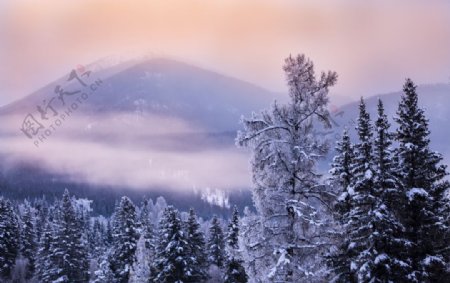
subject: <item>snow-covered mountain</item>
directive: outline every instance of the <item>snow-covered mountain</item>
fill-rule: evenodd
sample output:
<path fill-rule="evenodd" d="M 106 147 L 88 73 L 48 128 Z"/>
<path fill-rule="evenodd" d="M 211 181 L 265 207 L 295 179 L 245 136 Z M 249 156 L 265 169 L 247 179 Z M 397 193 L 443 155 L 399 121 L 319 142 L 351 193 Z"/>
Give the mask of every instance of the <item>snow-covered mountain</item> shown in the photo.
<path fill-rule="evenodd" d="M 79 78 L 68 81 L 70 72 L 39 90 L 20 100 L 0 108 L 0 153 L 5 185 L 2 190 L 13 190 L 23 197 L 28 192 L 62 191 L 66 187 L 72 187 L 85 195 L 95 189 L 120 191 L 129 190 L 139 194 L 151 192 L 169 196 L 179 195 L 178 200 L 209 202 L 226 206 L 238 202 L 243 205 L 250 204 L 248 189 L 251 183 L 248 161 L 249 154 L 234 147 L 234 140 L 240 117 L 268 107 L 274 99 L 284 100 L 285 98 L 264 89 L 236 79 L 176 61 L 165 59 L 149 59 L 141 61 L 129 61 L 114 65 L 97 64 L 85 66 L 74 66 L 75 73 Z M 450 98 L 450 85 L 440 84 L 419 86 L 420 102 L 429 118 L 433 148 L 443 153 L 447 163 L 450 158 L 450 148 L 447 141 Z M 326 133 L 332 140 L 339 137 L 343 127 L 354 128 L 358 108 L 356 102 L 332 110 L 335 127 Z M 374 118 L 377 97 L 381 97 L 385 103 L 387 115 L 393 117 L 400 97 L 400 92 L 371 97 L 367 99 L 368 108 Z M 28 114 L 32 114 L 36 121 L 41 122 L 44 128 L 30 138 L 21 131 L 24 120 Z M 54 110 L 47 107 L 46 112 L 47 120 L 43 120 L 37 108 L 48 106 L 52 98 Z M 59 84 L 59 93 L 66 91 L 60 100 L 55 90 Z M 325 172 L 328 168 L 328 160 L 320 165 Z M 196 195 L 196 198 L 187 198 L 185 194 Z M 75 103 L 76 109 L 69 109 Z M 96 85 L 95 90 L 89 88 Z"/>
<path fill-rule="evenodd" d="M 28 96 L 0 109 L 0 125 L 2 165 L 8 176 L 22 176 L 21 186 L 31 190 L 46 190 L 45 171 L 50 177 L 48 183 L 56 178 L 70 184 L 86 184 L 90 187 L 109 187 L 147 191 L 194 192 L 199 198 L 217 205 L 217 199 L 224 206 L 230 205 L 224 191 L 240 194 L 241 189 L 247 190 L 250 183 L 247 154 L 235 148 L 234 141 L 241 114 L 264 108 L 275 98 L 275 94 L 246 82 L 172 60 L 164 59 L 151 59 L 142 61 L 131 61 L 105 67 L 97 65 L 74 67 L 80 81 L 73 79 L 69 81 L 69 73 Z M 29 138 L 21 130 L 25 117 L 29 114 L 44 127 Z M 61 100 L 55 90 L 59 85 L 64 93 Z M 46 120 L 41 117 L 38 106 L 46 110 Z M 23 174 L 39 175 L 39 182 Z M 88 88 L 99 81 L 94 90 Z M 33 172 L 33 168 L 39 169 L 39 173 Z M 69 108 L 75 103 L 76 109 Z"/>

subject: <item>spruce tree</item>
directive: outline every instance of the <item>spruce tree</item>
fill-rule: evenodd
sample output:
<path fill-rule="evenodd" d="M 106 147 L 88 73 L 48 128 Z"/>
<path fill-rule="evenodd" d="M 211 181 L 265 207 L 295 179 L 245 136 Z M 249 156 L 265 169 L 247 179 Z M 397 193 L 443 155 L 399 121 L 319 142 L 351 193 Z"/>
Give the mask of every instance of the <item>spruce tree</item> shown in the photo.
<path fill-rule="evenodd" d="M 198 282 L 208 279 L 207 271 L 208 263 L 206 249 L 205 238 L 203 233 L 200 229 L 200 225 L 198 222 L 194 209 L 191 208 L 189 211 L 189 216 L 186 225 L 187 239 L 189 246 L 191 256 L 192 256 L 197 264 L 193 266 L 194 271 L 193 275 Z"/>
<path fill-rule="evenodd" d="M 372 212 L 372 234 L 369 238 L 372 246 L 371 250 L 370 267 L 365 277 L 368 281 L 377 282 L 399 282 L 403 280 L 407 263 L 403 262 L 400 256 L 405 242 L 402 236 L 402 226 L 399 220 L 396 212 L 398 203 L 401 203 L 400 185 L 397 179 L 394 175 L 394 166 L 392 160 L 392 149 L 391 149 L 393 134 L 389 131 L 390 125 L 387 118 L 382 101 L 378 100 L 377 110 L 378 114 L 375 124 L 374 155 L 373 156 L 374 163 L 373 194 L 376 198 Z"/>
<path fill-rule="evenodd" d="M 165 210 L 159 225 L 159 242 L 158 244 L 156 258 L 152 266 L 151 275 L 149 281 L 157 283 L 188 282 L 196 282 L 194 267 L 196 263 L 194 258 L 190 255 L 190 250 L 186 235 L 182 229 L 182 223 L 178 211 L 171 206 L 168 206 Z"/>
<path fill-rule="evenodd" d="M 54 280 L 51 272 L 51 267 L 53 266 L 51 257 L 52 253 L 51 246 L 53 235 L 53 231 L 51 223 L 46 219 L 44 226 L 41 231 L 41 235 L 38 246 L 36 264 L 36 273 L 39 279 L 43 282 L 50 282 Z"/>
<path fill-rule="evenodd" d="M 224 283 L 244 283 L 248 282 L 248 277 L 244 267 L 243 266 L 243 262 L 240 257 L 239 244 L 239 214 L 238 210 L 235 205 L 233 209 L 232 217 L 228 226 L 227 240 L 228 252 L 228 257 L 226 261 L 226 267 L 224 279 Z"/>
<path fill-rule="evenodd" d="M 372 136 L 372 128 L 369 114 L 366 110 L 366 106 L 362 98 L 360 99 L 358 123 L 356 129 L 359 137 L 359 141 L 355 146 L 355 156 L 351 172 L 353 177 L 347 189 L 349 209 L 343 213 L 343 221 L 344 237 L 342 245 L 340 245 L 336 258 L 332 263 L 339 278 L 340 282 L 363 282 L 367 281 L 367 277 L 370 273 L 373 255 L 373 251 L 367 249 L 371 247 L 373 212 L 375 202 L 375 197 L 373 194 L 373 167 L 372 149 L 373 145 Z"/>
<path fill-rule="evenodd" d="M 155 249 L 155 243 L 154 227 L 152 222 L 150 220 L 149 203 L 150 202 L 146 199 L 145 198 L 141 206 L 140 213 L 140 222 L 141 226 L 142 234 L 144 238 L 145 248 L 149 251 L 147 252 L 153 253 Z"/>
<path fill-rule="evenodd" d="M 17 217 L 9 200 L 6 200 L 0 197 L 0 277 L 8 280 L 11 276 L 11 271 L 15 264 L 15 261 L 19 251 L 19 228 L 18 221 Z"/>
<path fill-rule="evenodd" d="M 239 214 L 238 210 L 236 206 L 234 206 L 231 220 L 228 226 L 227 240 L 227 244 L 230 248 L 234 249 L 238 249 L 239 226 Z"/>
<path fill-rule="evenodd" d="M 218 216 L 214 216 L 211 222 L 209 231 L 210 233 L 207 246 L 208 252 L 208 259 L 210 263 L 215 265 L 220 268 L 224 267 L 225 261 L 225 251 L 224 246 L 225 248 L 223 232 L 219 221 L 217 217 Z"/>
<path fill-rule="evenodd" d="M 137 248 L 137 242 L 139 238 L 136 209 L 131 200 L 127 197 L 122 197 L 120 203 L 117 207 L 114 215 L 113 234 L 113 242 L 112 251 L 110 255 L 109 264 L 114 276 L 116 282 L 126 283 L 129 279 L 132 266 L 136 259 L 135 253 Z"/>
<path fill-rule="evenodd" d="M 55 230 L 51 242 L 51 253 L 50 257 L 51 265 L 49 273 L 53 280 L 60 282 L 88 282 L 89 278 L 89 266 L 87 250 L 87 246 L 81 229 L 82 225 L 81 221 L 76 214 L 71 198 L 66 188 L 59 206 L 59 212 L 55 220 Z"/>
<path fill-rule="evenodd" d="M 445 166 L 440 164 L 442 160 L 441 155 L 430 150 L 430 144 L 428 122 L 423 111 L 418 105 L 418 97 L 415 84 L 408 78 L 403 88 L 403 94 L 397 112 L 396 121 L 398 125 L 396 133 L 396 140 L 399 145 L 395 152 L 396 168 L 396 174 L 403 184 L 404 202 L 398 205 L 402 218 L 402 223 L 405 227 L 405 236 L 408 241 L 408 246 L 404 248 L 404 261 L 409 263 L 410 267 L 407 279 L 410 282 L 443 282 L 450 277 L 449 270 L 446 266 L 449 260 L 449 238 L 450 228 L 447 221 L 449 212 L 444 210 L 448 201 L 445 197 L 445 192 L 450 186 L 444 179 L 447 174 Z"/>
<path fill-rule="evenodd" d="M 26 279 L 30 279 L 34 275 L 35 269 L 35 260 L 37 247 L 36 238 L 36 232 L 34 222 L 34 218 L 29 205 L 27 205 L 25 209 L 24 215 L 22 217 L 21 249 L 21 253 L 24 258 L 27 259 L 26 274 Z"/>
<path fill-rule="evenodd" d="M 338 220 L 340 219 L 339 215 L 343 215 L 343 214 L 348 212 L 349 208 L 349 200 L 350 196 L 348 192 L 349 186 L 353 178 L 352 167 L 354 163 L 355 154 L 354 153 L 354 146 L 351 142 L 347 129 L 344 129 L 342 136 L 342 140 L 337 142 L 336 149 L 336 155 L 333 159 L 330 172 L 333 185 L 337 187 L 338 199 L 336 203 L 336 209 L 338 212 Z"/>

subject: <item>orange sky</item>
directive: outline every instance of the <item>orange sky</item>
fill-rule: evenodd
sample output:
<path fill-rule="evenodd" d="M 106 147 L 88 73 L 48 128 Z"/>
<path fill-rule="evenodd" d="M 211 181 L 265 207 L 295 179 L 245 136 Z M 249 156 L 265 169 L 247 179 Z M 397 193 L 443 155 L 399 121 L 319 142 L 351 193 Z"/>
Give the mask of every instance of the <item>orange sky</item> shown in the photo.
<path fill-rule="evenodd" d="M 341 75 L 335 93 L 355 97 L 399 89 L 405 77 L 410 76 L 419 83 L 450 82 L 450 1 L 414 1 L 410 0 L 392 1 L 293 1 L 220 0 L 216 1 L 108 1 L 30 0 L 26 1 L 1 1 L 0 9 L 0 105 L 13 101 L 52 81 L 78 64 L 86 64 L 109 55 L 131 55 L 152 54 L 156 56 L 168 56 L 252 82 L 273 90 L 284 90 L 284 80 L 281 67 L 284 58 L 291 53 L 305 53 L 315 61 L 319 69 L 333 69 Z"/>

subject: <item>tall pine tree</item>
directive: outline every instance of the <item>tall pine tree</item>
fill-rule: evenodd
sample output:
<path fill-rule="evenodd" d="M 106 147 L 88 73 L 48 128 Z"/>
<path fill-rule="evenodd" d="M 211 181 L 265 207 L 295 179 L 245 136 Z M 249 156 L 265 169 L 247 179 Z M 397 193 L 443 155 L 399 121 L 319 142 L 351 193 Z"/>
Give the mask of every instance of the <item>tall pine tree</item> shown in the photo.
<path fill-rule="evenodd" d="M 372 212 L 375 204 L 375 197 L 373 194 L 373 175 L 374 169 L 372 153 L 373 142 L 372 139 L 372 128 L 369 113 L 367 112 L 365 103 L 362 98 L 360 99 L 358 123 L 356 129 L 359 137 L 359 141 L 355 146 L 355 156 L 351 171 L 353 177 L 347 189 L 348 196 L 348 200 L 345 200 L 349 207 L 343 215 L 344 240 L 337 253 L 337 259 L 332 261 L 340 282 L 365 282 L 370 273 L 373 255 L 371 243 L 373 214 Z"/>
<path fill-rule="evenodd" d="M 404 275 L 407 268 L 407 263 L 402 260 L 400 255 L 405 247 L 405 241 L 402 237 L 403 228 L 399 220 L 396 212 L 398 203 L 401 202 L 400 185 L 397 179 L 394 175 L 394 168 L 392 160 L 392 149 L 391 149 L 393 134 L 389 131 L 390 125 L 387 118 L 382 101 L 378 100 L 377 110 L 378 114 L 375 124 L 374 155 L 373 154 L 374 163 L 373 194 L 376 198 L 372 212 L 372 235 L 370 236 L 372 256 L 370 259 L 370 268 L 365 277 L 368 281 L 377 282 L 400 282 L 404 280 Z"/>
<path fill-rule="evenodd" d="M 224 283 L 244 283 L 248 282 L 248 277 L 244 267 L 243 266 L 243 262 L 240 258 L 239 243 L 239 214 L 238 210 L 236 206 L 234 206 L 231 220 L 228 226 L 227 240 L 228 252 L 228 257 L 226 261 L 226 269 L 224 279 Z"/>
<path fill-rule="evenodd" d="M 207 245 L 208 253 L 208 259 L 210 263 L 215 265 L 220 268 L 224 267 L 225 261 L 225 244 L 223 232 L 219 221 L 217 217 L 218 216 L 214 216 L 211 221 L 210 227 L 209 231 L 210 233 Z"/>
<path fill-rule="evenodd" d="M 187 240 L 187 237 L 182 228 L 182 222 L 179 215 L 179 212 L 169 205 L 165 210 L 159 225 L 159 242 L 158 244 L 156 258 L 152 266 L 151 275 L 149 281 L 157 283 L 188 282 L 196 282 L 198 274 L 195 274 L 195 270 L 194 265 L 196 264 L 195 259 L 191 256 L 189 244 Z"/>
<path fill-rule="evenodd" d="M 445 197 L 445 192 L 449 186 L 448 182 L 443 179 L 447 175 L 446 166 L 440 164 L 442 160 L 441 155 L 430 150 L 430 144 L 428 122 L 423 111 L 418 105 L 418 97 L 415 84 L 408 78 L 403 88 L 403 94 L 397 112 L 396 122 L 399 124 L 396 133 L 396 140 L 399 145 L 395 152 L 396 168 L 396 174 L 402 183 L 404 196 L 404 203 L 399 206 L 402 217 L 402 222 L 406 230 L 405 236 L 409 242 L 409 246 L 404 251 L 404 260 L 410 264 L 410 269 L 408 276 L 408 282 L 443 282 L 450 278 L 450 274 L 446 265 L 449 260 L 449 238 L 450 228 L 446 222 L 449 213 L 443 209 L 448 201 Z"/>
<path fill-rule="evenodd" d="M 8 280 L 11 276 L 11 271 L 14 266 L 16 258 L 19 252 L 19 228 L 18 221 L 17 217 L 9 200 L 4 199 L 0 196 L 0 277 Z"/>
<path fill-rule="evenodd" d="M 207 257 L 205 239 L 203 232 L 200 229 L 200 225 L 198 222 L 194 209 L 191 208 L 189 211 L 189 216 L 186 225 L 187 239 L 189 246 L 191 255 L 194 259 L 197 264 L 194 267 L 194 272 L 193 274 L 198 282 L 208 279 L 207 270 L 208 264 Z"/>
<path fill-rule="evenodd" d="M 37 247 L 36 238 L 36 232 L 34 222 L 34 218 L 29 204 L 26 204 L 24 215 L 22 217 L 21 249 L 21 253 L 24 258 L 27 259 L 26 275 L 26 279 L 30 279 L 34 275 L 35 267 L 35 260 Z"/>
<path fill-rule="evenodd" d="M 137 229 L 138 227 L 136 209 L 131 200 L 127 197 L 122 197 L 120 202 L 115 211 L 113 229 L 113 242 L 112 249 L 109 260 L 109 266 L 113 273 L 114 274 L 115 282 L 126 283 L 129 279 L 132 266 L 136 259 L 135 253 L 137 248 L 137 243 L 139 236 Z"/>
<path fill-rule="evenodd" d="M 81 228 L 82 224 L 80 219 L 77 215 L 74 208 L 72 200 L 66 188 L 59 206 L 58 214 L 55 220 L 55 230 L 51 242 L 50 248 L 49 277 L 53 280 L 60 282 L 88 282 L 89 278 L 89 266 L 87 250 L 87 245 Z"/>

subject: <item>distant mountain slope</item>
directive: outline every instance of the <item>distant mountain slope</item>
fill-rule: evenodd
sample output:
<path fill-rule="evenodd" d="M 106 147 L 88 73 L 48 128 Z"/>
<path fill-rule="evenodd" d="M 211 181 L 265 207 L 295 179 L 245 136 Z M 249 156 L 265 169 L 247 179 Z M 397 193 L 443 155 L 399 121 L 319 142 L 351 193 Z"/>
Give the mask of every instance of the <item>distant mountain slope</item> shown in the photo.
<path fill-rule="evenodd" d="M 100 201 L 99 207 L 111 205 L 109 196 L 114 197 L 121 193 L 137 195 L 160 194 L 187 207 L 192 203 L 207 212 L 209 204 L 204 202 L 223 198 L 220 192 L 228 192 L 231 204 L 251 205 L 250 193 L 251 179 L 247 152 L 235 148 L 234 141 L 241 117 L 268 107 L 274 99 L 286 99 L 254 85 L 183 63 L 165 59 L 152 59 L 143 61 L 132 61 L 108 67 L 90 66 L 77 66 L 80 72 L 84 69 L 92 70 L 90 80 L 100 79 L 102 83 L 95 92 L 74 111 L 69 118 L 37 147 L 20 130 L 23 119 L 29 112 L 40 118 L 35 107 L 55 96 L 55 87 L 60 84 L 66 89 L 74 89 L 76 82 L 67 82 L 67 74 L 25 98 L 0 108 L 0 165 L 2 169 L 0 192 L 21 198 L 43 192 L 52 195 L 67 187 L 81 196 L 93 197 Z M 449 126 L 450 85 L 439 84 L 419 86 L 420 105 L 425 108 L 430 121 L 432 148 L 444 154 L 446 164 L 450 161 Z M 359 104 L 355 102 L 332 110 L 335 127 L 327 133 L 333 145 L 345 125 L 353 131 Z M 395 113 L 401 92 L 379 95 L 385 103 L 387 113 L 391 118 Z M 371 116 L 375 117 L 377 95 L 366 99 Z M 327 159 L 320 164 L 321 171 L 326 172 L 333 154 L 332 150 Z M 67 96 L 67 103 L 74 101 L 74 97 Z M 64 108 L 59 105 L 58 114 L 63 113 Z M 219 206 L 213 205 L 220 212 Z"/>
<path fill-rule="evenodd" d="M 25 190 L 44 191 L 55 186 L 52 182 L 55 175 L 62 179 L 57 183 L 67 185 L 71 183 L 81 192 L 80 184 L 92 188 L 112 187 L 117 190 L 168 191 L 166 195 L 181 191 L 188 192 L 214 189 L 227 190 L 248 189 L 250 182 L 247 172 L 248 156 L 234 147 L 234 140 L 240 116 L 265 107 L 275 98 L 275 94 L 246 82 L 172 60 L 163 59 L 128 62 L 105 68 L 94 66 L 80 68 L 93 71 L 89 77 L 82 77 L 83 80 L 102 80 L 101 86 L 80 105 L 63 124 L 36 148 L 31 140 L 24 136 L 20 129 L 23 118 L 30 112 L 39 120 L 39 114 L 36 107 L 55 97 L 55 87 L 60 84 L 64 90 L 73 90 L 80 87 L 75 80 L 67 82 L 68 74 L 26 97 L 0 109 L 0 127 L 0 151 L 6 179 L 20 176 L 21 196 Z M 65 96 L 66 107 L 55 98 L 54 104 L 59 116 L 75 100 L 74 96 Z M 251 204 L 248 193 L 244 203 Z M 34 167 L 40 173 L 32 172 Z M 241 160 L 236 167 L 236 159 Z M 214 199 L 205 195 L 204 199 Z M 11 185 L 17 182 L 8 180 Z"/>

